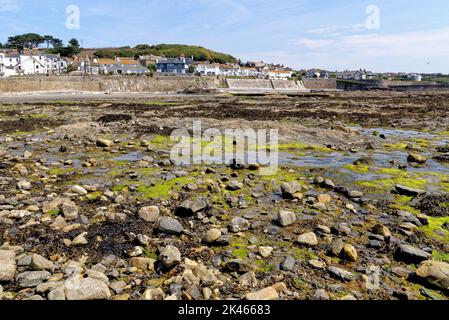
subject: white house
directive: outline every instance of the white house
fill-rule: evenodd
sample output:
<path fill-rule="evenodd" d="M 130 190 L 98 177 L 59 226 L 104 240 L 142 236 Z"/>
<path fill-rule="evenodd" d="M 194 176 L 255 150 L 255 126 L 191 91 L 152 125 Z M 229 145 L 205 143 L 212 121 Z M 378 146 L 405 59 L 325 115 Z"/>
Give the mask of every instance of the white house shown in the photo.
<path fill-rule="evenodd" d="M 414 73 L 407 76 L 413 81 L 422 81 L 422 76 L 423 75 Z"/>
<path fill-rule="evenodd" d="M 37 55 L 31 54 L 20 54 L 20 62 L 16 66 L 16 70 L 18 74 L 29 75 L 43 74 L 47 74 L 46 58 L 44 54 Z"/>
<path fill-rule="evenodd" d="M 47 54 L 41 53 L 43 52 L 33 50 L 22 53 L 1 53 L 0 57 L 2 66 L 0 76 L 6 77 L 18 75 L 34 75 L 55 74 L 59 75 L 66 72 L 68 67 L 68 61 L 58 55 Z"/>
<path fill-rule="evenodd" d="M 45 62 L 48 74 L 54 74 L 59 75 L 63 73 L 66 73 L 68 68 L 68 60 L 65 59 L 60 57 L 60 55 L 50 54 L 46 54 L 45 57 Z"/>
<path fill-rule="evenodd" d="M 203 64 L 198 64 L 195 71 L 196 74 L 210 76 L 216 76 L 221 74 L 220 68 L 219 64 L 205 64 L 201 63 Z"/>
<path fill-rule="evenodd" d="M 248 77 L 261 77 L 264 75 L 256 69 L 252 68 L 242 67 L 241 69 L 240 67 L 240 72 L 239 76 Z"/>
<path fill-rule="evenodd" d="M 293 72 L 292 71 L 280 70 L 268 70 L 267 73 L 269 79 L 280 80 L 287 80 L 292 77 Z"/>
<path fill-rule="evenodd" d="M 367 78 L 367 74 L 366 72 L 362 70 L 357 70 L 359 71 L 350 71 L 338 72 L 336 73 L 336 77 L 337 79 L 350 80 L 366 80 Z"/>
<path fill-rule="evenodd" d="M 0 77 L 3 77 L 4 75 L 4 64 L 3 59 L 4 61 L 5 54 L 0 52 Z"/>

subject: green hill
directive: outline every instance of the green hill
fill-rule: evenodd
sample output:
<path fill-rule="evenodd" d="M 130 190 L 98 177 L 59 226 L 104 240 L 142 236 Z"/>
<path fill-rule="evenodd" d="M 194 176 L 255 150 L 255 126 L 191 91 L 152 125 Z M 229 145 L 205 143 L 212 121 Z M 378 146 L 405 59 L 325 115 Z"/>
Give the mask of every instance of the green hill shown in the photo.
<path fill-rule="evenodd" d="M 134 57 L 136 58 L 141 55 L 151 55 L 164 56 L 168 58 L 175 58 L 183 54 L 187 57 L 193 57 L 195 61 L 207 61 L 221 63 L 233 63 L 237 62 L 237 59 L 231 55 L 210 50 L 200 46 L 196 46 L 173 44 L 169 44 L 147 45 L 143 44 L 132 47 L 126 47 L 107 49 L 101 49 L 96 51 L 94 55 L 100 58 L 112 58 L 116 56 L 123 57 Z"/>

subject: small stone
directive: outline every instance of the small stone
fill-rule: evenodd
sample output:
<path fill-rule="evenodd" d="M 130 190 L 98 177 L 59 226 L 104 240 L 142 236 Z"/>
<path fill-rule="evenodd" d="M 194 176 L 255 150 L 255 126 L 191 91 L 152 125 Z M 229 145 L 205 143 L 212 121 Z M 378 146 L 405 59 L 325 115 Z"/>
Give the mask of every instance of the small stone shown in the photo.
<path fill-rule="evenodd" d="M 235 180 L 233 180 L 227 185 L 226 189 L 230 191 L 236 191 L 242 189 L 244 187 L 243 183 L 239 182 Z"/>
<path fill-rule="evenodd" d="M 197 198 L 199 199 L 191 200 L 186 200 L 183 202 L 181 204 L 176 210 L 176 215 L 184 217 L 190 217 L 194 215 L 194 214 L 203 210 L 208 206 L 206 201 L 201 198 Z"/>
<path fill-rule="evenodd" d="M 299 236 L 297 242 L 301 245 L 311 246 L 315 246 L 318 245 L 318 240 L 315 234 L 316 233 L 310 232 L 309 233 L 303 234 Z"/>
<path fill-rule="evenodd" d="M 419 263 L 429 259 L 432 255 L 429 253 L 409 245 L 399 245 L 395 252 L 394 257 L 397 261 L 402 261 L 408 263 Z"/>
<path fill-rule="evenodd" d="M 30 190 L 32 187 L 31 182 L 26 180 L 24 180 L 20 181 L 17 185 L 18 189 L 23 190 Z"/>
<path fill-rule="evenodd" d="M 245 295 L 246 300 L 264 301 L 273 300 L 277 300 L 279 299 L 279 295 L 277 291 L 272 287 L 268 287 L 259 291 L 251 293 L 246 294 L 246 297 Z"/>
<path fill-rule="evenodd" d="M 66 220 L 68 221 L 75 220 L 77 219 L 79 214 L 78 212 L 78 208 L 74 202 L 70 201 L 67 201 L 62 204 L 62 211 Z"/>
<path fill-rule="evenodd" d="M 113 146 L 114 142 L 110 140 L 103 139 L 99 139 L 96 141 L 96 145 L 99 147 L 109 147 Z"/>
<path fill-rule="evenodd" d="M 79 194 L 80 196 L 84 196 L 88 194 L 87 190 L 82 187 L 78 185 L 73 185 L 75 186 L 72 186 L 70 190 L 75 193 Z"/>
<path fill-rule="evenodd" d="M 67 300 L 78 300 L 82 301 L 91 300 L 107 300 L 111 298 L 111 293 L 107 285 L 103 282 L 99 280 L 88 277 L 89 278 L 84 278 L 80 275 L 76 275 L 66 281 L 64 285 L 65 293 Z"/>
<path fill-rule="evenodd" d="M 323 204 L 328 204 L 330 203 L 332 199 L 330 195 L 326 194 L 319 194 L 317 197 L 318 202 L 325 203 Z"/>
<path fill-rule="evenodd" d="M 248 220 L 245 219 L 240 217 L 236 217 L 232 219 L 229 225 L 229 229 L 230 231 L 235 233 L 244 231 L 249 230 L 250 226 L 251 226 Z"/>
<path fill-rule="evenodd" d="M 0 282 L 5 282 L 13 280 L 15 276 L 16 270 L 16 254 L 14 250 L 0 250 Z"/>
<path fill-rule="evenodd" d="M 171 245 L 169 245 L 164 248 L 161 252 L 159 257 L 165 267 L 169 268 L 174 266 L 181 262 L 181 254 L 178 248 L 175 247 Z"/>
<path fill-rule="evenodd" d="M 380 224 L 378 224 L 373 227 L 372 232 L 373 233 L 377 235 L 380 235 L 386 238 L 390 238 L 391 237 L 391 233 L 389 229 L 385 226 Z"/>
<path fill-rule="evenodd" d="M 233 272 L 244 273 L 250 272 L 255 270 L 255 267 L 244 261 L 239 259 L 234 259 L 226 262 L 226 267 L 229 271 Z"/>
<path fill-rule="evenodd" d="M 412 188 L 398 184 L 395 187 L 397 193 L 401 195 L 415 197 L 426 193 L 426 191 L 420 189 Z"/>
<path fill-rule="evenodd" d="M 414 153 L 410 153 L 408 156 L 407 161 L 409 162 L 421 164 L 425 164 L 427 162 L 427 158 L 424 157 L 424 156 Z"/>
<path fill-rule="evenodd" d="M 161 217 L 158 223 L 158 230 L 161 232 L 171 234 L 178 234 L 182 233 L 183 229 L 183 227 L 179 221 L 173 218 L 169 217 Z"/>
<path fill-rule="evenodd" d="M 358 257 L 358 255 L 357 251 L 354 246 L 353 246 L 350 244 L 345 244 L 342 249 L 341 254 L 343 258 L 353 262 L 357 261 Z"/>
<path fill-rule="evenodd" d="M 324 289 L 320 289 L 316 290 L 312 298 L 314 300 L 330 300 L 330 298 L 329 296 Z"/>
<path fill-rule="evenodd" d="M 55 289 L 49 292 L 47 298 L 51 301 L 62 301 L 66 300 L 66 298 L 64 288 L 63 286 L 60 287 Z"/>
<path fill-rule="evenodd" d="M 88 242 L 86 238 L 87 234 L 87 232 L 85 232 L 79 235 L 72 241 L 72 245 L 76 246 L 80 246 L 88 244 Z"/>
<path fill-rule="evenodd" d="M 282 269 L 286 271 L 292 271 L 294 269 L 296 262 L 296 260 L 291 256 L 287 256 L 281 265 Z"/>
<path fill-rule="evenodd" d="M 147 222 L 153 223 L 158 221 L 160 213 L 159 207 L 155 206 L 151 206 L 147 207 L 144 207 L 139 210 L 139 217 Z"/>
<path fill-rule="evenodd" d="M 285 199 L 290 199 L 294 198 L 294 194 L 299 193 L 302 191 L 303 187 L 298 182 L 294 181 L 292 182 L 284 182 L 281 184 L 281 188 L 284 200 Z"/>
<path fill-rule="evenodd" d="M 52 272 L 54 271 L 54 264 L 53 262 L 46 259 L 42 256 L 37 254 L 33 254 L 31 260 L 31 266 L 33 269 L 34 270 L 38 271 L 42 270 L 46 270 Z"/>
<path fill-rule="evenodd" d="M 321 269 L 321 270 L 326 268 L 326 263 L 320 260 L 316 259 L 313 259 L 309 261 L 309 264 L 313 267 L 317 269 Z"/>
<path fill-rule="evenodd" d="M 218 229 L 211 229 L 206 233 L 205 238 L 205 242 L 208 243 L 213 243 L 219 239 L 222 235 L 222 232 Z"/>
<path fill-rule="evenodd" d="M 16 280 L 19 286 L 23 288 L 28 288 L 35 287 L 42 283 L 50 278 L 51 274 L 47 271 L 27 271 L 29 272 L 25 272 L 18 275 Z"/>
<path fill-rule="evenodd" d="M 286 227 L 291 225 L 295 223 L 296 221 L 296 215 L 295 213 L 283 210 L 280 210 L 278 216 L 278 222 L 281 226 Z"/>
<path fill-rule="evenodd" d="M 438 288 L 444 291 L 449 291 L 449 263 L 441 262 L 430 260 L 421 263 L 416 271 L 416 276 L 423 280 L 427 284 L 434 287 Z"/>
<path fill-rule="evenodd" d="M 130 259 L 130 266 L 145 271 L 154 271 L 154 265 L 156 261 L 154 259 L 139 257 L 135 257 Z"/>
<path fill-rule="evenodd" d="M 348 195 L 349 195 L 349 198 L 361 198 L 365 195 L 361 192 L 356 190 L 351 190 L 353 191 L 350 191 Z"/>
<path fill-rule="evenodd" d="M 259 248 L 259 252 L 262 257 L 264 258 L 268 258 L 270 256 L 274 249 L 272 248 L 274 247 L 266 246 L 260 246 Z"/>
<path fill-rule="evenodd" d="M 355 278 L 354 277 L 353 273 L 337 267 L 330 266 L 329 268 L 328 266 L 328 272 L 333 276 L 341 280 L 346 281 L 351 281 Z"/>
<path fill-rule="evenodd" d="M 351 229 L 345 224 L 341 223 L 340 224 L 334 225 L 331 229 L 332 233 L 339 235 L 344 235 L 346 236 L 350 234 L 351 233 Z"/>
<path fill-rule="evenodd" d="M 150 301 L 157 300 L 163 300 L 165 295 L 163 290 L 160 288 L 150 288 L 152 289 L 147 289 L 142 296 L 142 300 Z"/>

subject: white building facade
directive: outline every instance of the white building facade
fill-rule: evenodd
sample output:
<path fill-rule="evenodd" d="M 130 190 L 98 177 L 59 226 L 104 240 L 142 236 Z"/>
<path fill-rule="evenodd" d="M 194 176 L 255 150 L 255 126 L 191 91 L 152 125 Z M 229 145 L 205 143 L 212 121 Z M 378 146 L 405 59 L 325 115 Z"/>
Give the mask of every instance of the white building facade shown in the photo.
<path fill-rule="evenodd" d="M 67 72 L 68 65 L 68 61 L 58 55 L 54 55 L 37 52 L 27 54 L 9 53 L 0 53 L 0 76 L 5 77 L 27 75 L 59 75 Z"/>

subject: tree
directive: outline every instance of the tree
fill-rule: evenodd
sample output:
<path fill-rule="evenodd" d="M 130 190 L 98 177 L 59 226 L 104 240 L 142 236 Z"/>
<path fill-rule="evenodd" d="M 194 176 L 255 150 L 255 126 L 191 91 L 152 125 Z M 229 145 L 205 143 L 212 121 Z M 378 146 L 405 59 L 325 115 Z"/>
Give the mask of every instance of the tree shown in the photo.
<path fill-rule="evenodd" d="M 79 50 L 80 46 L 79 41 L 77 39 L 73 38 L 71 39 L 70 39 L 68 43 L 69 43 L 70 46 L 74 48 L 78 48 Z"/>
<path fill-rule="evenodd" d="M 26 34 L 9 37 L 7 42 L 8 46 L 12 47 L 21 48 L 26 48 L 31 49 L 39 47 L 40 44 L 44 43 L 45 39 L 41 36 L 38 34 L 33 33 L 30 33 Z"/>
<path fill-rule="evenodd" d="M 54 40 L 53 36 L 49 35 L 44 35 L 43 37 L 44 39 L 45 44 L 46 42 L 47 49 L 49 49 L 50 45 L 51 43 L 52 45 L 53 38 Z"/>
<path fill-rule="evenodd" d="M 58 48 L 63 47 L 63 41 L 59 39 L 55 38 L 53 38 L 51 42 L 51 43 L 53 47 L 54 48 Z"/>

